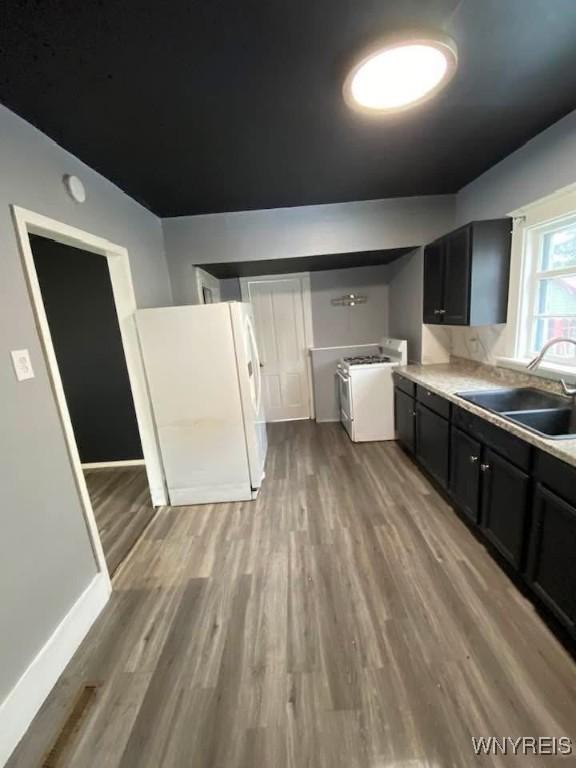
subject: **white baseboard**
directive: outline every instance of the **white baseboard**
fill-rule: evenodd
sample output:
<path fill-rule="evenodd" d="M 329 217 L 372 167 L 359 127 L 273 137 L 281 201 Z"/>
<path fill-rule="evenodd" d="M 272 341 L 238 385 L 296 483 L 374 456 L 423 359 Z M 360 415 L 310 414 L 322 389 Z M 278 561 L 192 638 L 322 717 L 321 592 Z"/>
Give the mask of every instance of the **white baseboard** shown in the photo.
<path fill-rule="evenodd" d="M 105 462 L 100 462 L 82 463 L 82 469 L 100 469 L 117 468 L 128 467 L 145 466 L 145 459 L 136 459 L 134 460 L 125 460 Z"/>
<path fill-rule="evenodd" d="M 35 716 L 94 622 L 109 599 L 110 593 L 110 583 L 104 574 L 97 574 L 77 600 L 5 699 L 0 705 L 0 766 L 4 766 L 27 730 Z"/>

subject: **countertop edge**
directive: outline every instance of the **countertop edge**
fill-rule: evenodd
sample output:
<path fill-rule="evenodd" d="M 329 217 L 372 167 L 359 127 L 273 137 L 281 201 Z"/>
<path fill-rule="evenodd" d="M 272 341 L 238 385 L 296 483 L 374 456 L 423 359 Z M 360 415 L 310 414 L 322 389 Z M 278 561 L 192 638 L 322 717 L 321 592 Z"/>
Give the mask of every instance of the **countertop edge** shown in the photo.
<path fill-rule="evenodd" d="M 576 466 L 576 439 L 566 441 L 562 440 L 556 441 L 543 438 L 513 423 L 497 414 L 482 408 L 459 397 L 455 394 L 443 388 L 430 383 L 426 377 L 419 376 L 418 372 L 411 371 L 405 367 L 399 367 L 395 372 L 404 377 L 457 405 L 461 408 L 487 421 L 517 437 L 537 448 L 572 466 Z M 574 454 L 561 448 L 563 442 L 569 442 L 575 450 Z M 494 389 L 506 387 L 501 383 L 494 382 Z M 473 379 L 475 374 L 466 372 L 467 377 Z M 450 376 L 449 371 L 444 370 L 443 375 Z"/>

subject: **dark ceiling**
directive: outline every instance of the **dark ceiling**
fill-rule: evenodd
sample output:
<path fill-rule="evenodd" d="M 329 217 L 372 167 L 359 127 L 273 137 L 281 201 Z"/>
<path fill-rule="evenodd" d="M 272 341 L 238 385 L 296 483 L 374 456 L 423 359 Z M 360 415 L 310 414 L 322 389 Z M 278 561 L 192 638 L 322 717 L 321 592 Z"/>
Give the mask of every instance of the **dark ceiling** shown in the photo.
<path fill-rule="evenodd" d="M 0 100 L 160 215 L 167 216 L 454 192 L 576 106 L 576 0 L 168 0 L 18 0 L 4 0 L 0 7 Z M 414 26 L 431 26 L 450 33 L 459 45 L 460 65 L 453 83 L 433 101 L 392 118 L 370 117 L 349 111 L 340 95 L 347 62 L 367 43 L 391 31 Z"/>
<path fill-rule="evenodd" d="M 197 265 L 219 279 L 302 272 L 307 272 L 367 266 L 375 266 L 389 264 L 415 248 L 414 246 L 402 248 L 316 255 L 309 256 L 235 262 L 226 262 Z"/>

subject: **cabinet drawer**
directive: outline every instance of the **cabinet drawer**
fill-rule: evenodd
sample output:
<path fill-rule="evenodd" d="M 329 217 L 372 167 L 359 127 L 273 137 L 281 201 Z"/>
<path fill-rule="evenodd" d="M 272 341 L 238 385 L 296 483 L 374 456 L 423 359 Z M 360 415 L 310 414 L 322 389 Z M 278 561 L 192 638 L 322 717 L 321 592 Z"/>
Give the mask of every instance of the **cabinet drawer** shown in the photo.
<path fill-rule="evenodd" d="M 423 404 L 428 408 L 441 416 L 448 419 L 450 416 L 450 402 L 444 398 L 436 394 L 420 385 L 417 385 L 417 400 Z"/>
<path fill-rule="evenodd" d="M 531 446 L 515 436 L 483 419 L 454 405 L 452 416 L 453 424 L 495 450 L 501 455 L 517 466 L 527 471 L 530 469 L 532 451 Z"/>
<path fill-rule="evenodd" d="M 576 507 L 576 468 L 545 452 L 538 451 L 536 455 L 535 468 L 535 477 L 544 485 Z"/>
<path fill-rule="evenodd" d="M 399 374 L 394 374 L 394 382 L 396 387 L 406 394 L 412 397 L 415 397 L 416 384 L 412 381 Z"/>

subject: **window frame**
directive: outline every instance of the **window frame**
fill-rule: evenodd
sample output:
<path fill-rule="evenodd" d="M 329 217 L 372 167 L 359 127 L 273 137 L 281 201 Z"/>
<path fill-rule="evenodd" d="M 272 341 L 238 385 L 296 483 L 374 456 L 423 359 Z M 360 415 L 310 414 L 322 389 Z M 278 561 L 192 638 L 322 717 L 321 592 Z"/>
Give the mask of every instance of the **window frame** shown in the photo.
<path fill-rule="evenodd" d="M 512 245 L 507 324 L 503 336 L 501 350 L 502 355 L 497 360 L 498 365 L 523 370 L 534 355 L 530 354 L 528 342 L 529 334 L 526 319 L 530 317 L 530 335 L 534 315 L 534 305 L 537 293 L 537 282 L 543 275 L 555 276 L 560 273 L 575 274 L 576 267 L 559 270 L 542 270 L 533 268 L 535 258 L 540 258 L 539 246 L 543 241 L 544 235 L 576 220 L 576 183 L 549 196 L 509 213 L 513 220 Z M 561 378 L 576 379 L 576 364 L 567 364 L 565 359 L 554 355 L 552 348 L 534 374 L 557 380 Z"/>
<path fill-rule="evenodd" d="M 561 317 L 576 318 L 576 313 L 564 314 L 541 313 L 536 311 L 536 305 L 539 295 L 539 285 L 541 280 L 565 276 L 576 276 L 576 265 L 565 268 L 542 270 L 541 266 L 545 236 L 568 226 L 576 225 L 576 211 L 571 215 L 559 220 L 531 227 L 527 229 L 523 255 L 524 287 L 520 300 L 520 304 L 518 312 L 519 318 L 515 349 L 518 359 L 530 359 L 540 351 L 532 347 L 534 328 L 534 322 L 539 318 L 544 319 Z M 554 347 L 546 355 L 546 360 L 550 363 L 556 363 L 560 365 L 567 365 L 566 359 L 561 356 L 554 354 Z"/>

